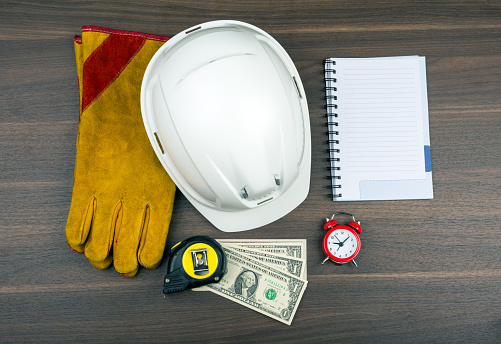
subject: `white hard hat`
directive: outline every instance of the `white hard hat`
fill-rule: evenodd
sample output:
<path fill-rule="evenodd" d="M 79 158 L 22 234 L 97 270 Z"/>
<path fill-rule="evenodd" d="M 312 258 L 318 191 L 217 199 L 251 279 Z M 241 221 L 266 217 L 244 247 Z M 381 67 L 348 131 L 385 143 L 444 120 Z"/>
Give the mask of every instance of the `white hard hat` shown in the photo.
<path fill-rule="evenodd" d="M 246 23 L 235 21 L 215 21 L 197 25 L 178 34 L 165 43 L 152 58 L 145 72 L 141 90 L 141 107 L 144 124 L 150 141 L 159 160 L 177 186 L 198 211 L 221 231 L 234 232 L 260 227 L 281 218 L 299 205 L 306 197 L 309 190 L 311 158 L 311 146 L 309 116 L 305 93 L 298 73 L 291 59 L 279 43 L 263 30 Z"/>

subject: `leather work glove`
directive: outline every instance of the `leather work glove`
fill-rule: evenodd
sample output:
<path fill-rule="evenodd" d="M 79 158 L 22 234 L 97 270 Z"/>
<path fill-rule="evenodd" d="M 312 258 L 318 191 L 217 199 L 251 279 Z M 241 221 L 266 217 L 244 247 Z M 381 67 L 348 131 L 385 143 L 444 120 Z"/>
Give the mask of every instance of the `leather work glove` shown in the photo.
<path fill-rule="evenodd" d="M 132 32 L 85 26 L 82 30 L 82 37 L 75 36 L 75 45 L 80 97 L 80 117 L 77 140 L 72 199 L 66 227 L 66 235 L 69 246 L 77 252 L 84 252 L 89 261 L 95 268 L 105 269 L 113 262 L 116 271 L 126 277 L 132 277 L 137 273 L 139 264 L 147 268 L 156 268 L 162 260 L 175 196 L 175 186 L 157 158 L 149 141 L 143 124 L 140 106 L 140 92 L 143 75 L 151 57 L 169 38 Z"/>

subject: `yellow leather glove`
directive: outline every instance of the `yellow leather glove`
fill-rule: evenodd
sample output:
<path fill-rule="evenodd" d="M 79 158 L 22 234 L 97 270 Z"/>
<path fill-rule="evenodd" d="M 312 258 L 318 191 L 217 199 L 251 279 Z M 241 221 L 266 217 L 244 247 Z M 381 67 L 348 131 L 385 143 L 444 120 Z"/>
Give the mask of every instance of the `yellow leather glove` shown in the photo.
<path fill-rule="evenodd" d="M 139 264 L 147 268 L 156 268 L 162 260 L 175 196 L 175 186 L 157 158 L 151 146 L 142 121 L 140 106 L 140 90 L 144 72 L 152 56 L 168 38 L 144 34 L 93 27 L 82 27 L 82 37 L 75 37 L 75 46 L 80 96 L 80 119 L 76 147 L 77 151 L 75 165 L 72 200 L 66 227 L 66 235 L 69 246 L 77 252 L 83 252 L 93 266 L 99 269 L 107 268 L 113 262 L 116 271 L 126 277 L 132 277 L 137 273 Z"/>

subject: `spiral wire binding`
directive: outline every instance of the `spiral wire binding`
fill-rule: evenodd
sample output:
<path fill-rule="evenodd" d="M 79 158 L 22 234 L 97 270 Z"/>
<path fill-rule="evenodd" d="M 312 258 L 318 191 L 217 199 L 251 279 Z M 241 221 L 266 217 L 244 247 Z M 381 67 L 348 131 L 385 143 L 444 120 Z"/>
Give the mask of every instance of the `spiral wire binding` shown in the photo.
<path fill-rule="evenodd" d="M 341 184 L 336 183 L 336 181 L 341 179 L 341 176 L 335 172 L 341 170 L 339 164 L 340 158 L 333 155 L 338 152 L 339 154 L 340 150 L 334 146 L 339 144 L 339 138 L 338 140 L 339 131 L 335 129 L 338 127 L 338 122 L 335 120 L 338 116 L 337 111 L 337 95 L 333 93 L 337 91 L 336 81 L 337 82 L 335 65 L 337 63 L 331 59 L 327 59 L 324 61 L 325 83 L 325 90 L 326 94 L 325 98 L 326 102 L 327 131 L 328 139 L 326 142 L 329 146 L 327 150 L 330 156 L 326 160 L 330 163 L 327 169 L 331 174 L 326 178 L 331 180 L 331 185 L 327 186 L 334 192 L 330 196 L 334 199 L 342 197 L 340 190 L 335 192 L 334 189 L 341 189 Z"/>

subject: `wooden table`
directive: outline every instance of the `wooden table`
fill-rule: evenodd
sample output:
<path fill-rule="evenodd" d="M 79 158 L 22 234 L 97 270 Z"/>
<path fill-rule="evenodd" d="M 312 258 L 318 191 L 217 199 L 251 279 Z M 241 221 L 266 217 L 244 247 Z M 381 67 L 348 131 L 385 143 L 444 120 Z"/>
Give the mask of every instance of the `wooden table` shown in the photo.
<path fill-rule="evenodd" d="M 386 343 L 500 343 L 501 337 L 501 3 L 497 1 L 344 1 L 340 0 L 286 1 L 97 1 L 1 1 L 0 10 L 0 342 L 119 342 L 187 342 Z M 166 270 L 166 261 L 156 270 L 141 269 L 136 277 L 127 280 L 111 269 L 101 271 L 91 267 L 85 257 L 67 248 L 64 230 L 70 205 L 78 121 L 78 92 L 72 36 L 79 34 L 83 24 L 171 36 L 196 24 L 217 19 L 241 20 L 256 25 L 274 36 L 290 54 L 302 78 L 309 103 L 313 152 L 310 193 L 305 202 L 287 216 L 267 226 L 234 235 L 218 231 L 197 212 L 181 193 L 177 193 L 167 246 L 198 233 L 218 238 L 307 238 L 309 284 L 291 326 L 285 325 L 211 293 L 184 292 L 162 297 L 162 280 Z M 327 195 L 323 74 L 323 59 L 330 57 L 361 57 L 426 55 L 434 194 L 434 200 L 363 202 L 332 202 Z M 363 248 L 357 260 L 360 267 L 321 265 L 324 255 L 321 250 L 323 218 L 339 210 L 356 214 L 363 224 Z"/>

